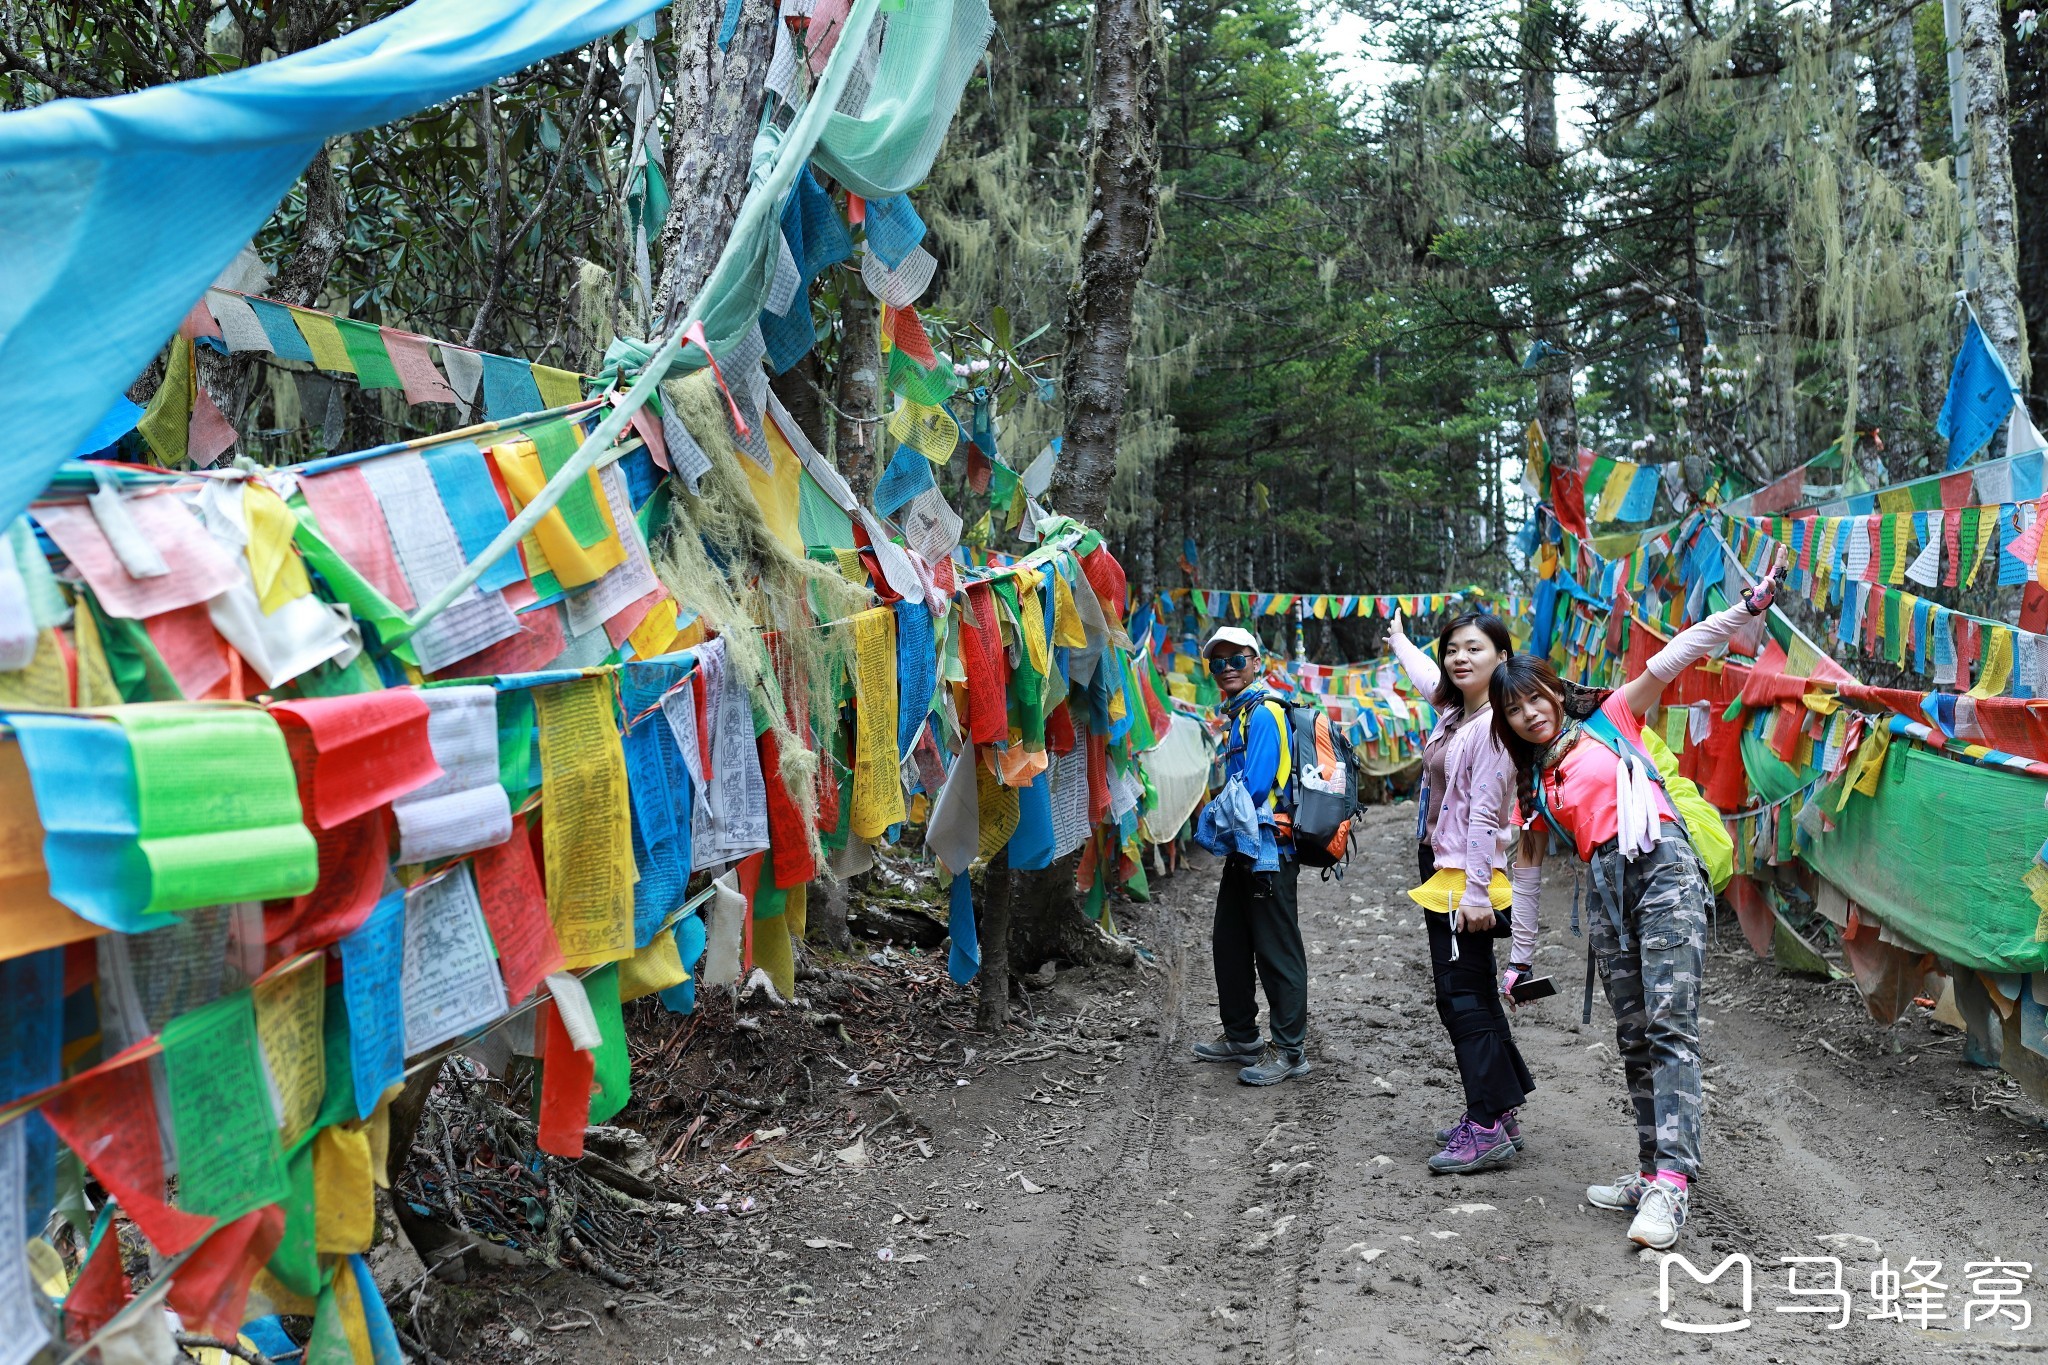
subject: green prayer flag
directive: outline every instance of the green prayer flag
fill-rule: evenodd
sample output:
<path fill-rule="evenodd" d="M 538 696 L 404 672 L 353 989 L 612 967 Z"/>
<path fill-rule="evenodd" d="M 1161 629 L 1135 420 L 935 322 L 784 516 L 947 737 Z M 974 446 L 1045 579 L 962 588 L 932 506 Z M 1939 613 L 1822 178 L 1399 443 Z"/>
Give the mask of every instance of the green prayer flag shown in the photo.
<path fill-rule="evenodd" d="M 498 693 L 496 703 L 499 780 L 515 810 L 525 803 L 532 790 L 532 763 L 534 747 L 535 712 L 531 689 L 511 688 Z"/>
<path fill-rule="evenodd" d="M 304 1140 L 287 1163 L 289 1193 L 284 1202 L 286 1221 L 283 1235 L 267 1266 L 271 1274 L 289 1290 L 310 1297 L 317 1295 L 320 1288 L 320 1275 L 315 1244 L 315 1208 L 312 1143 Z"/>
<path fill-rule="evenodd" d="M 170 1020 L 160 1033 L 167 1076 L 172 1126 L 179 1156 L 178 1207 L 229 1222 L 255 1209 L 285 1200 L 291 1192 L 280 1149 L 277 1121 L 261 1064 L 252 993 L 247 988 Z"/>
<path fill-rule="evenodd" d="M 193 341 L 179 335 L 171 341 L 164 378 L 137 425 L 138 431 L 161 465 L 183 464 L 187 457 L 193 402 Z"/>
<path fill-rule="evenodd" d="M 579 545 L 587 548 L 607 539 L 606 523 L 597 506 L 592 477 L 584 477 L 571 484 L 556 504 L 565 524 Z M 551 480 L 576 452 L 583 439 L 581 429 L 566 418 L 554 418 L 526 428 L 525 434 L 533 443 L 544 473 Z"/>
<path fill-rule="evenodd" d="M 317 846 L 304 821 L 293 767 L 278 724 L 263 710 L 222 708 L 186 709 L 135 708 L 118 711 L 114 718 L 128 739 L 135 779 L 139 860 L 121 860 L 119 875 L 147 878 L 146 913 L 300 895 L 313 890 L 318 878 Z"/>
<path fill-rule="evenodd" d="M 325 582 L 328 596 L 349 608 L 355 619 L 384 641 L 403 629 L 409 618 L 327 543 L 301 494 L 295 494 L 290 503 L 298 522 L 293 539 L 309 569 Z M 416 666 L 418 661 L 409 638 L 394 646 L 385 646 L 385 651 L 402 662 Z"/>
<path fill-rule="evenodd" d="M 591 1124 L 605 1123 L 618 1114 L 630 1100 L 630 1064 L 625 1039 L 616 963 L 610 963 L 583 977 L 583 985 L 601 1033 L 601 1041 L 594 1053 L 594 1089 L 589 1118 Z"/>
<path fill-rule="evenodd" d="M 330 1280 L 319 1291 L 312 1332 L 306 1343 L 303 1360 L 305 1365 L 357 1365 L 342 1317 L 342 1313 Z M 349 1273 L 344 1266 L 342 1273 Z"/>
<path fill-rule="evenodd" d="M 402 388 L 403 384 L 391 361 L 379 327 L 359 320 L 336 317 L 335 323 L 356 373 L 358 384 L 365 390 Z"/>

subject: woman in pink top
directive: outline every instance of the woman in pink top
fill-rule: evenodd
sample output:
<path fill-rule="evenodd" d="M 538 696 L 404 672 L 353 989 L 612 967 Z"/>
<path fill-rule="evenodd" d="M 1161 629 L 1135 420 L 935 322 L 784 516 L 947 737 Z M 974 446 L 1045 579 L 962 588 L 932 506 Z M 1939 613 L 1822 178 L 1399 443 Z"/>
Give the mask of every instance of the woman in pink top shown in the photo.
<path fill-rule="evenodd" d="M 1437 1133 L 1443 1148 L 1428 1160 L 1432 1171 L 1465 1174 L 1509 1162 L 1522 1144 L 1517 1112 L 1535 1083 L 1516 1046 L 1499 996 L 1517 973 L 1526 974 L 1536 935 L 1532 906 L 1526 927 L 1517 922 L 1508 983 L 1495 984 L 1494 939 L 1510 932 L 1499 911 L 1507 908 L 1506 850 L 1513 833 L 1513 767 L 1490 725 L 1488 680 L 1513 651 L 1507 627 L 1494 615 L 1473 611 L 1450 620 L 1437 637 L 1441 667 L 1407 638 L 1397 615 L 1389 643 L 1415 687 L 1431 699 L 1441 718 L 1425 745 L 1417 863 L 1425 883 L 1409 894 L 1424 907 L 1437 1011 L 1451 1039 L 1467 1104 L 1459 1123 Z"/>
<path fill-rule="evenodd" d="M 1591 866 L 1589 944 L 1616 1018 L 1616 1032 L 1637 1126 L 1640 1170 L 1586 1192 L 1595 1207 L 1634 1211 L 1629 1239 L 1660 1251 L 1674 1244 L 1688 1212 L 1690 1180 L 1698 1175 L 1702 1096 L 1698 1043 L 1698 1007 L 1707 914 L 1714 897 L 1705 870 L 1640 743 L 1643 718 L 1681 671 L 1722 646 L 1769 605 L 1774 578 L 1739 604 L 1681 632 L 1648 662 L 1645 672 L 1611 692 L 1568 685 L 1543 660 L 1521 655 L 1496 670 L 1490 684 L 1494 732 L 1515 761 L 1524 831 L 1512 880 L 1514 901 L 1534 907 L 1547 835 L 1538 814 Z"/>

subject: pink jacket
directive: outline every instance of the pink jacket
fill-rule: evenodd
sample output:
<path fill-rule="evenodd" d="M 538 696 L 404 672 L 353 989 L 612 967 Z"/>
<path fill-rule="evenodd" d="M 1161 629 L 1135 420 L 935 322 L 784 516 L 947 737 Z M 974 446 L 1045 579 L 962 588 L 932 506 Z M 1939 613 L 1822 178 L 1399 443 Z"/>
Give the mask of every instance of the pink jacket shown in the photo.
<path fill-rule="evenodd" d="M 1466 871 L 1467 887 L 1463 904 L 1473 908 L 1488 906 L 1487 885 L 1494 869 L 1506 870 L 1514 836 L 1515 783 L 1513 762 L 1492 731 L 1489 706 L 1463 718 L 1446 739 L 1441 720 L 1429 743 L 1445 745 L 1443 791 L 1430 793 L 1437 811 L 1428 836 L 1437 868 Z M 1427 696 L 1434 696 L 1441 675 L 1436 663 L 1411 641 L 1396 635 L 1391 646 L 1412 683 Z"/>

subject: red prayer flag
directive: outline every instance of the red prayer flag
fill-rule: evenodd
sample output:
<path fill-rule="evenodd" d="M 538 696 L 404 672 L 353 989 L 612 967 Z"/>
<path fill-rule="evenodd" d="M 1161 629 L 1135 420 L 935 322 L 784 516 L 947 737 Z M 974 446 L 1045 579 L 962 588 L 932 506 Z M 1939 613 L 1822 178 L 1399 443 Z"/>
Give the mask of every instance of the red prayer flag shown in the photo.
<path fill-rule="evenodd" d="M 193 1257 L 175 1271 L 166 1299 L 168 1306 L 178 1313 L 185 1330 L 233 1341 L 242 1323 L 251 1282 L 282 1240 L 287 1216 L 282 1205 L 272 1204 L 245 1214 L 209 1237 Z"/>
<path fill-rule="evenodd" d="M 45 1099 L 40 1109 L 43 1116 L 161 1255 L 177 1255 L 205 1235 L 214 1223 L 213 1218 L 172 1208 L 162 1197 L 166 1177 L 156 1121 L 156 1097 L 140 1044 L 76 1077 Z"/>
<path fill-rule="evenodd" d="M 86 1261 L 64 1301 L 66 1339 L 74 1343 L 83 1343 L 114 1317 L 131 1296 L 121 1257 L 119 1238 L 110 1225 L 102 1234 L 98 1245 Z"/>
<path fill-rule="evenodd" d="M 545 895 L 529 841 L 516 835 L 474 855 L 475 879 L 485 918 L 498 953 L 508 999 L 516 1004 L 526 999 L 548 974 L 562 968 L 563 957 L 546 908 Z"/>
<path fill-rule="evenodd" d="M 428 707 L 414 689 L 402 687 L 349 695 L 274 702 L 268 709 L 283 730 L 299 780 L 301 803 L 313 825 L 322 828 L 336 827 L 429 783 L 441 775 L 428 738 Z"/>
<path fill-rule="evenodd" d="M 589 1117 L 594 1071 L 594 1054 L 575 1049 L 550 998 L 545 998 L 537 1009 L 535 1027 L 536 1050 L 542 1065 L 541 1097 L 536 1146 L 541 1150 L 571 1160 L 584 1155 L 584 1137 Z"/>

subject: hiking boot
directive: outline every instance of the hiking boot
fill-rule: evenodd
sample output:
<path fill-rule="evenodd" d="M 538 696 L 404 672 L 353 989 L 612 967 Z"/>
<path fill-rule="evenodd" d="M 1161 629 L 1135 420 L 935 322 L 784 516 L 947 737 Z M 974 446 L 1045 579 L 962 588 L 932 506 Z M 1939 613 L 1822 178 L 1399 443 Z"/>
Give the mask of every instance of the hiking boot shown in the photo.
<path fill-rule="evenodd" d="M 1653 1180 L 1640 1197 L 1636 1213 L 1627 1233 L 1629 1240 L 1642 1246 L 1657 1250 L 1665 1250 L 1674 1245 L 1687 1216 L 1689 1205 L 1689 1191 L 1682 1191 L 1667 1182 Z"/>
<path fill-rule="evenodd" d="M 1249 1044 L 1240 1045 L 1226 1037 L 1212 1041 L 1195 1043 L 1191 1050 L 1198 1061 L 1235 1064 L 1240 1066 L 1258 1063 L 1264 1055 L 1265 1045 L 1262 1039 Z"/>
<path fill-rule="evenodd" d="M 1304 1053 L 1276 1050 L 1272 1058 L 1243 1068 L 1237 1075 L 1241 1083 L 1254 1086 L 1265 1086 L 1307 1075 L 1312 1068 Z"/>
<path fill-rule="evenodd" d="M 1638 1172 L 1632 1172 L 1610 1185 L 1591 1185 L 1586 1188 L 1586 1202 L 1597 1208 L 1620 1211 L 1634 1211 L 1638 1206 L 1641 1198 L 1651 1183 L 1651 1178 Z"/>
<path fill-rule="evenodd" d="M 1500 1120 L 1517 1152 L 1524 1148 L 1524 1140 L 1518 1120 L 1518 1110 L 1512 1109 L 1504 1112 Z M 1456 1131 L 1455 1127 L 1438 1129 L 1435 1135 L 1438 1144 L 1447 1145 L 1452 1139 Z"/>
<path fill-rule="evenodd" d="M 1515 1156 L 1515 1147 L 1501 1122 L 1485 1128 L 1466 1118 L 1453 1131 L 1444 1149 L 1428 1159 L 1429 1170 L 1436 1173 L 1473 1173 L 1508 1163 Z"/>

